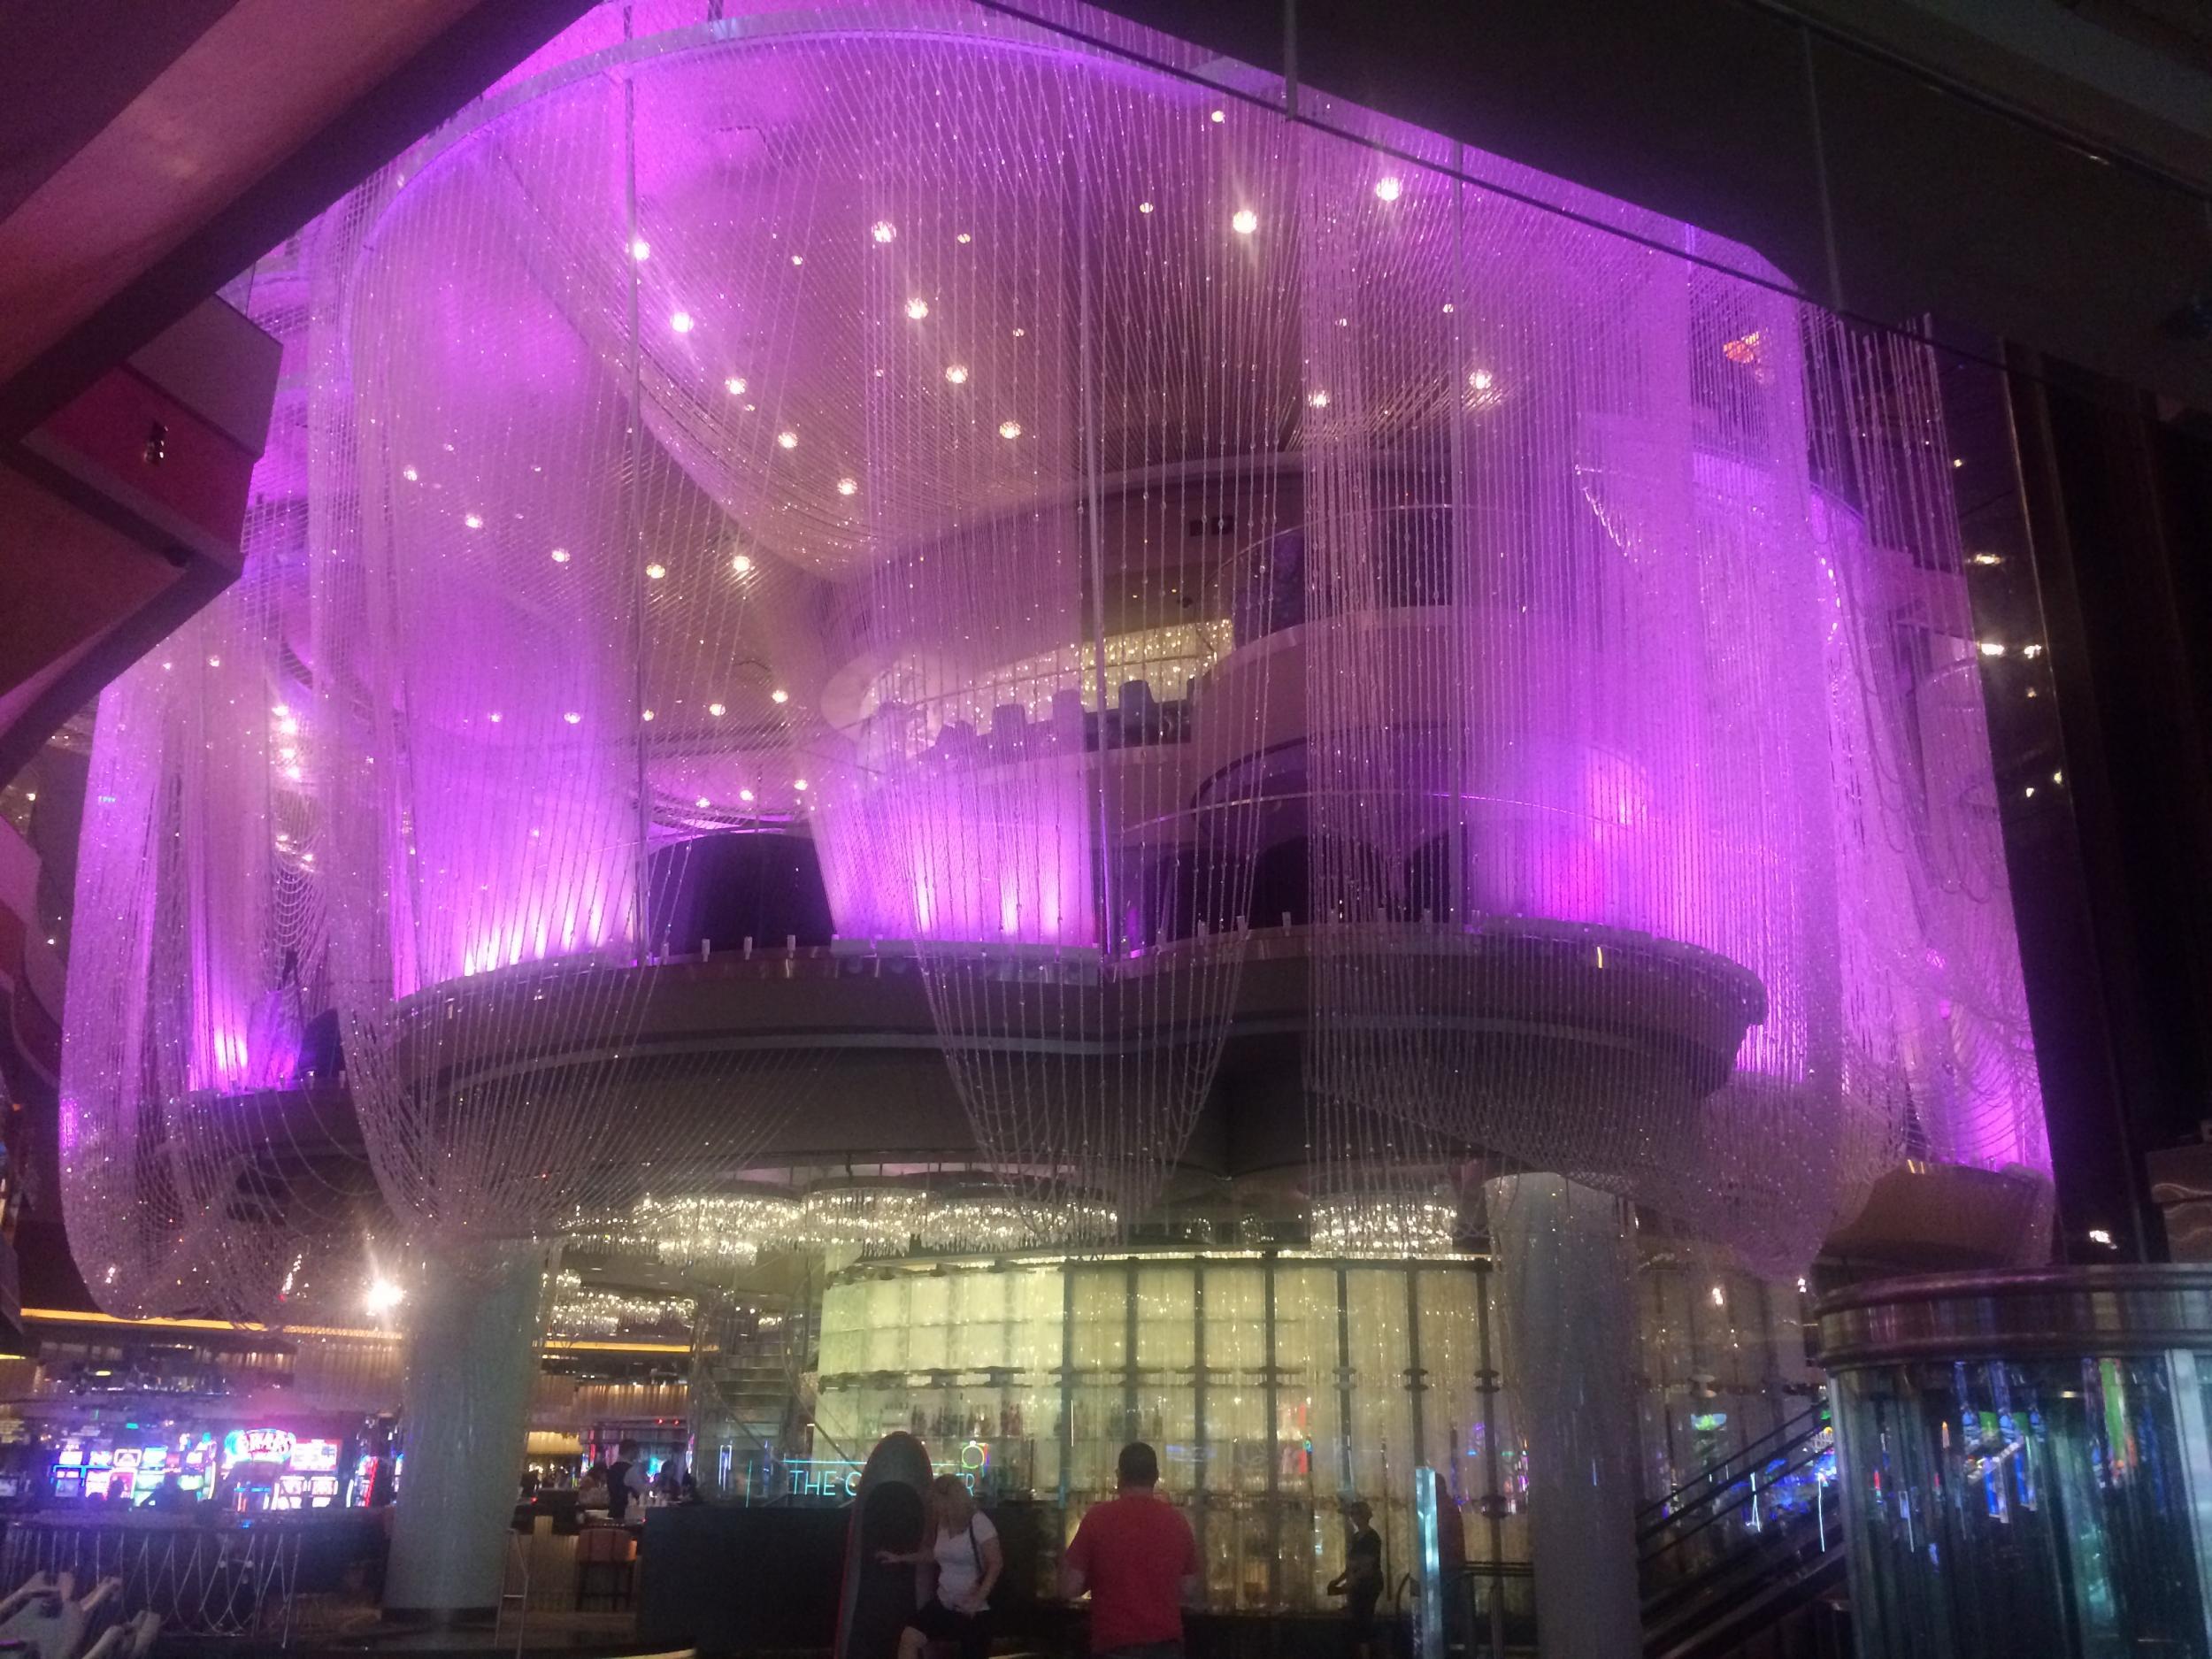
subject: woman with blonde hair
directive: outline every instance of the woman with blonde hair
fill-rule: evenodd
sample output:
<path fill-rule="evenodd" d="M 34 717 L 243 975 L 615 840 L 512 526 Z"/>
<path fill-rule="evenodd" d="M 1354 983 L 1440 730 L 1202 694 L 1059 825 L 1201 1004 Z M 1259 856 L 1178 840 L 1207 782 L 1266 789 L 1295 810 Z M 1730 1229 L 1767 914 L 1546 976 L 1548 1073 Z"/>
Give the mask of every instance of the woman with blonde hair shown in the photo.
<path fill-rule="evenodd" d="M 991 1635 L 988 1598 L 1003 1568 L 1002 1550 L 995 1525 L 979 1509 L 967 1484 L 957 1475 L 944 1474 L 933 1480 L 928 1489 L 923 1547 L 911 1552 L 879 1551 L 879 1560 L 887 1564 L 908 1563 L 934 1567 L 935 1588 L 901 1632 L 898 1659 L 919 1659 L 929 1641 L 957 1642 L 962 1659 L 986 1659 Z"/>

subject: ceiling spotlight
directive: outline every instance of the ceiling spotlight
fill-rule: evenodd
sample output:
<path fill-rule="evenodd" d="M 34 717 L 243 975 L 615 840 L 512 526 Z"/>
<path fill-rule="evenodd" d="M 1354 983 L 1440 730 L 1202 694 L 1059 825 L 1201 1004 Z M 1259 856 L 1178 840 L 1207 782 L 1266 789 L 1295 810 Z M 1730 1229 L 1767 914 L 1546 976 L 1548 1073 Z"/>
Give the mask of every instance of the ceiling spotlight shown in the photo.
<path fill-rule="evenodd" d="M 1386 203 L 1396 202 L 1403 192 L 1401 181 L 1395 176 L 1386 176 L 1377 181 L 1373 188 L 1373 194 L 1380 200 Z"/>
<path fill-rule="evenodd" d="M 1970 562 L 1978 566 L 1995 566 L 2001 563 L 2001 556 L 1993 552 L 1983 551 L 1972 554 Z"/>
<path fill-rule="evenodd" d="M 726 705 L 718 702 L 710 703 L 708 710 L 711 717 L 718 718 L 723 717 L 726 712 Z"/>
<path fill-rule="evenodd" d="M 957 386 L 965 383 L 969 376 L 969 372 L 965 365 L 956 364 L 948 366 L 944 372 L 944 378 L 949 383 Z"/>
<path fill-rule="evenodd" d="M 808 780 L 802 778 L 795 780 L 794 788 L 798 791 L 804 792 L 809 788 Z"/>
<path fill-rule="evenodd" d="M 631 242 L 629 250 L 634 260 L 641 263 L 649 258 L 651 250 L 649 242 L 642 237 L 637 237 Z"/>
<path fill-rule="evenodd" d="M 650 722 L 656 718 L 656 711 L 649 707 L 641 710 L 641 720 Z"/>
<path fill-rule="evenodd" d="M 743 396 L 748 388 L 748 383 L 744 378 L 732 375 L 724 381 L 726 391 L 733 396 Z"/>
<path fill-rule="evenodd" d="M 487 718 L 490 723 L 496 724 L 501 723 L 503 718 L 502 712 L 495 710 L 488 713 Z"/>
<path fill-rule="evenodd" d="M 485 522 L 481 515 L 473 511 L 465 513 L 463 521 L 465 526 L 472 530 L 480 529 Z"/>
<path fill-rule="evenodd" d="M 290 711 L 288 704 L 280 703 L 272 707 L 271 713 L 273 718 L 283 718 L 289 716 Z"/>
<path fill-rule="evenodd" d="M 1023 431 L 1018 421 L 1009 419 L 1001 423 L 998 429 L 1001 436 L 1010 441 L 1019 438 Z"/>
<path fill-rule="evenodd" d="M 2002 641 L 1984 641 L 1979 642 L 1978 648 L 1981 654 L 1988 657 L 1996 657 L 2005 655 L 2006 648 Z"/>
<path fill-rule="evenodd" d="M 219 656 L 211 656 L 207 658 L 207 664 L 210 668 L 220 668 L 222 664 Z"/>
<path fill-rule="evenodd" d="M 777 687 L 771 692 L 772 703 L 780 705 L 787 703 L 789 700 L 789 695 L 787 689 Z"/>
<path fill-rule="evenodd" d="M 645 573 L 649 579 L 657 580 L 664 579 L 667 573 L 664 565 L 656 562 L 646 565 Z"/>
<path fill-rule="evenodd" d="M 906 316 L 910 319 L 919 321 L 926 319 L 929 314 L 929 306 L 926 299 L 917 296 L 908 299 L 904 308 Z"/>
<path fill-rule="evenodd" d="M 1328 406 L 1330 399 L 1327 390 L 1317 388 L 1308 394 L 1306 401 L 1309 406 L 1317 409 L 1321 409 Z"/>
<path fill-rule="evenodd" d="M 741 788 L 740 792 L 740 798 L 741 802 L 749 803 L 755 800 L 754 791 L 749 788 Z"/>
<path fill-rule="evenodd" d="M 1232 217 L 1232 227 L 1239 234 L 1248 235 L 1256 232 L 1259 221 L 1256 211 L 1248 207 L 1237 211 Z"/>
<path fill-rule="evenodd" d="M 680 334 L 687 334 L 695 327 L 695 319 L 687 311 L 679 309 L 671 315 L 670 325 L 672 330 Z"/>
<path fill-rule="evenodd" d="M 403 470 L 403 476 L 405 480 L 411 483 L 419 480 L 419 474 L 417 468 L 412 465 L 407 465 Z"/>
<path fill-rule="evenodd" d="M 787 450 L 795 449 L 799 442 L 795 432 L 787 430 L 778 434 L 776 441 L 780 447 Z"/>
<path fill-rule="evenodd" d="M 856 495 L 858 488 L 857 480 L 851 477 L 843 477 L 837 481 L 836 489 L 841 495 L 849 497 Z"/>
<path fill-rule="evenodd" d="M 897 233 L 895 227 L 888 220 L 879 220 L 872 228 L 872 235 L 874 242 L 879 244 L 887 244 L 895 239 Z"/>
<path fill-rule="evenodd" d="M 1478 369 L 1470 374 L 1469 380 L 1471 387 L 1478 392 L 1486 391 L 1491 388 L 1494 383 L 1494 376 L 1492 372 L 1483 369 Z"/>
<path fill-rule="evenodd" d="M 572 710 L 565 713 L 563 717 L 565 722 L 572 725 L 580 724 L 581 718 L 580 712 Z"/>
<path fill-rule="evenodd" d="M 1210 111 L 1210 119 L 1213 124 L 1223 124 L 1225 120 L 1225 111 L 1217 108 Z"/>
<path fill-rule="evenodd" d="M 1148 200 L 1140 202 L 1138 205 L 1138 211 L 1141 214 L 1149 215 L 1155 211 L 1155 204 Z"/>
<path fill-rule="evenodd" d="M 285 775 L 288 780 L 296 783 L 301 781 L 303 778 L 303 771 L 301 767 L 296 764 L 285 767 Z"/>
<path fill-rule="evenodd" d="M 371 1317 L 381 1317 L 394 1311 L 404 1299 L 404 1293 L 398 1285 L 380 1277 L 373 1281 L 365 1294 L 363 1306 Z"/>
<path fill-rule="evenodd" d="M 709 797 L 703 795 L 695 799 L 695 806 L 700 809 L 705 809 L 710 807 L 710 801 Z"/>
<path fill-rule="evenodd" d="M 790 258 L 790 262 L 795 267 L 803 265 L 803 255 L 794 253 Z"/>
<path fill-rule="evenodd" d="M 557 547 L 551 549 L 549 556 L 552 561 L 557 564 L 565 564 L 570 561 L 571 556 L 568 549 L 563 547 Z"/>
<path fill-rule="evenodd" d="M 740 552 L 733 557 L 731 563 L 733 571 L 741 576 L 750 573 L 754 565 L 749 555 Z"/>
<path fill-rule="evenodd" d="M 957 233 L 956 239 L 956 242 L 962 245 L 971 244 L 972 239 L 972 234 L 965 232 Z"/>

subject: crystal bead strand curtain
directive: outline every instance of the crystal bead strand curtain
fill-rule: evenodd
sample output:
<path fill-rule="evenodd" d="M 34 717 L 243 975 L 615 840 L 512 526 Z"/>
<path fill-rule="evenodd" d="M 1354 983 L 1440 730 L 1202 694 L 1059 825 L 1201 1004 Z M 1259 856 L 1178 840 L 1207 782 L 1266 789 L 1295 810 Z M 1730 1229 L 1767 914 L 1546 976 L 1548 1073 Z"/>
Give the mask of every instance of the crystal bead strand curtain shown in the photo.
<path fill-rule="evenodd" d="M 1793 306 L 1755 286 L 1621 235 L 1420 168 L 1360 179 L 1308 160 L 1308 710 L 1313 780 L 1315 943 L 1308 1087 L 1324 1183 L 1367 1180 L 1409 1123 L 1448 1147 L 1609 1187 L 1777 1262 L 1809 1256 L 1847 1190 L 1864 1182 L 1859 1118 L 1882 1108 L 1837 1088 L 1836 901 L 1827 826 L 1832 788 Z M 1725 1079 L 1681 1056 L 1732 997 L 1752 1027 Z M 1726 349 L 1745 338 L 1762 342 L 1750 365 Z"/>
<path fill-rule="evenodd" d="M 1847 877 L 1867 896 L 1849 974 L 1852 1064 L 1901 1104 L 1907 1154 L 1993 1170 L 2048 1171 L 2048 1156 L 1990 758 L 1979 656 L 2012 648 L 1976 640 L 1932 347 L 1904 334 L 1877 334 L 1813 311 L 1807 318 L 1816 476 L 1845 511 L 1825 512 L 1818 525 L 1840 592 L 1839 626 L 1833 630 L 1839 728 L 1855 747 L 1856 789 L 1839 796 L 1839 848 Z"/>
<path fill-rule="evenodd" d="M 752 565 L 747 537 L 660 441 L 708 402 L 691 334 L 710 324 L 712 245 L 649 244 L 647 180 L 687 139 L 681 110 L 648 109 L 626 73 L 556 77 L 433 142 L 326 225 L 329 342 L 321 500 L 331 515 L 315 594 L 324 702 L 341 726 L 342 990 L 357 1106 L 381 1185 L 419 1236 L 543 1239 L 746 1164 L 792 1102 L 793 1063 L 701 1050 L 649 1025 L 655 904 L 682 884 L 687 845 L 702 833 L 773 825 L 794 811 L 789 743 L 758 595 L 774 575 Z M 666 286 L 688 280 L 697 297 L 663 307 Z M 714 408 L 739 398 L 713 375 Z"/>
<path fill-rule="evenodd" d="M 841 387 L 859 455 L 850 477 L 870 565 L 838 594 L 839 655 L 856 665 L 843 703 L 828 710 L 834 755 L 818 812 L 833 910 L 846 937 L 910 938 L 984 1166 L 1072 1229 L 1150 1210 L 1187 1141 L 1211 1078 L 1240 979 L 1256 822 L 1248 758 L 1262 749 L 1266 659 L 1226 668 L 1239 595 L 1235 552 L 1279 529 L 1277 473 L 1291 389 L 1288 242 L 1254 234 L 1279 206 L 1275 128 L 1217 118 L 1202 89 L 1145 83 L 1067 50 L 966 36 L 846 48 L 824 65 L 824 140 L 843 147 L 853 194 L 811 231 L 809 257 L 851 297 L 839 333 L 855 346 Z"/>
<path fill-rule="evenodd" d="M 267 447 L 251 478 L 240 581 L 112 684 L 100 700 L 81 840 L 63 1070 L 62 1199 L 73 1250 L 103 1308 L 134 1316 L 207 1313 L 256 1318 L 351 1283 L 328 1256 L 346 1255 L 373 1212 L 303 1091 L 335 1087 L 328 1051 L 318 1079 L 306 1040 L 330 1006 L 321 867 L 322 810 L 312 772 L 319 733 L 287 640 L 305 557 L 304 311 L 302 277 L 286 253 L 264 260 L 251 286 L 251 315 L 283 345 L 283 369 Z"/>

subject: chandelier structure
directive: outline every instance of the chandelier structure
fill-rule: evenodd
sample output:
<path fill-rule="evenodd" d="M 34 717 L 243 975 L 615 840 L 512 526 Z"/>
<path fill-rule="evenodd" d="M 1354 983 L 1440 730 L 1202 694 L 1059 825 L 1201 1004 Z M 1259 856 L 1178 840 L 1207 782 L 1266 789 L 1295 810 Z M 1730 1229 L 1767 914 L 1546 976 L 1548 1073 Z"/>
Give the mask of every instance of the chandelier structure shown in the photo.
<path fill-rule="evenodd" d="M 1591 1216 L 1594 1188 L 1768 1269 L 1793 1268 L 1906 1152 L 1995 1171 L 2047 1168 L 1930 353 L 1809 308 L 1747 250 L 1218 64 L 1077 9 L 1080 30 L 958 0 L 830 10 L 669 0 L 600 8 L 303 234 L 285 312 L 296 419 L 256 478 L 284 551 L 104 698 L 80 891 L 62 1146 L 71 1233 L 96 1294 L 119 1311 L 265 1305 L 303 1252 L 359 1202 L 309 1202 L 326 1161 L 271 1158 L 273 1129 L 305 1136 L 294 1057 L 316 1018 L 336 1026 L 356 1137 L 394 1237 L 535 1330 L 549 1244 L 645 1232 L 674 1260 L 734 1262 L 787 1240 L 871 1251 L 1102 1242 L 1174 1202 L 1256 972 L 1298 1028 L 1296 1076 L 1248 1113 L 1300 1123 L 1316 1239 L 1387 1255 L 1450 1247 L 1483 1177 L 1563 1179 L 1519 1217 Z M 745 1197 L 769 1147 L 804 1143 L 837 1035 L 795 986 L 889 963 L 916 973 L 966 1144 L 910 1145 L 903 1119 L 869 1128 L 874 1156 L 958 1156 L 975 1190 L 932 1197 L 895 1186 Z M 819 940 L 700 919 L 715 871 L 818 872 Z"/>

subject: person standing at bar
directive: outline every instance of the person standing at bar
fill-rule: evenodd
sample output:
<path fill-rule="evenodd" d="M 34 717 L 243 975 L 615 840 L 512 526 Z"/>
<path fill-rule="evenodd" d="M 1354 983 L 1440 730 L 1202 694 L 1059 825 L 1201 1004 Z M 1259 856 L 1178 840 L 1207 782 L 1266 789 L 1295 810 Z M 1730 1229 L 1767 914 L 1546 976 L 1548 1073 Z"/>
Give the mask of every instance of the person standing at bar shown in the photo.
<path fill-rule="evenodd" d="M 1372 1525 L 1371 1507 L 1356 1497 L 1340 1505 L 1348 1532 L 1344 1572 L 1331 1583 L 1328 1593 L 1347 1596 L 1351 1659 L 1370 1659 L 1374 1650 L 1377 1606 L 1385 1586 L 1382 1542 Z"/>
<path fill-rule="evenodd" d="M 609 1518 L 619 1524 L 628 1519 L 633 1505 L 641 1512 L 648 1484 L 639 1444 L 633 1438 L 618 1441 L 617 1460 L 609 1470 Z"/>
<path fill-rule="evenodd" d="M 1146 1441 L 1125 1444 L 1118 1456 L 1118 1495 L 1087 1510 L 1064 1557 L 1060 1571 L 1060 1594 L 1071 1601 L 1088 1592 L 1091 1597 L 1090 1651 L 1096 1659 L 1182 1659 L 1184 1606 L 1196 1606 L 1202 1586 L 1195 1539 L 1185 1517 L 1156 1492 L 1159 1472 L 1156 1453 Z"/>

